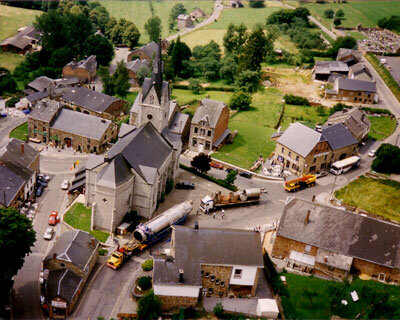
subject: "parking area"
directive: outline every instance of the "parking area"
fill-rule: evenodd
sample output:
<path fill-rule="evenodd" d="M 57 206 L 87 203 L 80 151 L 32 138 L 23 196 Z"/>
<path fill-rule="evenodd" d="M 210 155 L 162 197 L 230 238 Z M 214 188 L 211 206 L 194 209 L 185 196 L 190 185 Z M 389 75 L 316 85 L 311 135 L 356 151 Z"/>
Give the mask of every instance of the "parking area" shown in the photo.
<path fill-rule="evenodd" d="M 395 80 L 400 84 L 400 57 L 385 57 L 386 61 L 385 67 L 386 65 L 386 67 L 390 72 Z"/>

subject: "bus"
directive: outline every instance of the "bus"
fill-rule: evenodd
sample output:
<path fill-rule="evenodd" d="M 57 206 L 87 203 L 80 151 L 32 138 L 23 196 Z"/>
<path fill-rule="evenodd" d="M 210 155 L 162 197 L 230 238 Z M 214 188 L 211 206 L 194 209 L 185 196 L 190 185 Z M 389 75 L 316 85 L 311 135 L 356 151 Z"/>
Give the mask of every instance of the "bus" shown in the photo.
<path fill-rule="evenodd" d="M 354 168 L 359 167 L 361 158 L 357 156 L 353 156 L 346 159 L 342 160 L 336 162 L 331 165 L 330 172 L 335 175 L 339 175 L 345 173 Z"/>

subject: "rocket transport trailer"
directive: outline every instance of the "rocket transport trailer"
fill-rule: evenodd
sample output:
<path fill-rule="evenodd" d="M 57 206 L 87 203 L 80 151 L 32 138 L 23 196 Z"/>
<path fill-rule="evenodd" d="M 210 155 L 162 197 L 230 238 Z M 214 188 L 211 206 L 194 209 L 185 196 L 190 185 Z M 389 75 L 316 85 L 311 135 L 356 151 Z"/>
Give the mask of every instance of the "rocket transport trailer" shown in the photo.
<path fill-rule="evenodd" d="M 222 195 L 220 191 L 214 194 L 213 193 L 213 197 L 207 196 L 202 199 L 200 205 L 200 210 L 206 213 L 211 211 L 228 207 L 235 206 L 255 204 L 259 202 L 260 200 L 262 190 L 259 188 L 251 188 L 235 192 L 230 192 L 229 195 Z"/>
<path fill-rule="evenodd" d="M 135 253 L 143 251 L 147 247 L 161 240 L 167 236 L 171 230 L 171 225 L 181 225 L 185 223 L 188 215 L 192 209 L 192 201 L 187 201 L 176 205 L 153 219 L 143 224 L 138 225 L 134 232 L 134 239 L 115 251 L 107 261 L 107 266 L 113 269 L 119 269 L 125 261 L 131 257 Z"/>

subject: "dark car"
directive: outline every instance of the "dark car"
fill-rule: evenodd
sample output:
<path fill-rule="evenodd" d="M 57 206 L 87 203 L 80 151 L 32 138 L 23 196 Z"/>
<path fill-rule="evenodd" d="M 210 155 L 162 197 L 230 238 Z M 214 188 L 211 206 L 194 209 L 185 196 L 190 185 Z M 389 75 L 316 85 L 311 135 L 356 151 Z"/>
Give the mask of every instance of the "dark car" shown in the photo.
<path fill-rule="evenodd" d="M 36 197 L 40 197 L 42 194 L 43 193 L 44 187 L 43 185 L 39 185 L 36 191 Z"/>
<path fill-rule="evenodd" d="M 37 181 L 38 186 L 41 185 L 44 187 L 47 187 L 48 185 L 47 181 L 43 180 L 45 179 L 38 178 Z"/>
<path fill-rule="evenodd" d="M 177 183 L 175 187 L 177 189 L 195 189 L 195 185 L 192 183 L 188 181 L 184 181 L 184 182 Z"/>
<path fill-rule="evenodd" d="M 248 179 L 251 179 L 253 175 L 251 173 L 247 172 L 240 172 L 239 175 Z"/>

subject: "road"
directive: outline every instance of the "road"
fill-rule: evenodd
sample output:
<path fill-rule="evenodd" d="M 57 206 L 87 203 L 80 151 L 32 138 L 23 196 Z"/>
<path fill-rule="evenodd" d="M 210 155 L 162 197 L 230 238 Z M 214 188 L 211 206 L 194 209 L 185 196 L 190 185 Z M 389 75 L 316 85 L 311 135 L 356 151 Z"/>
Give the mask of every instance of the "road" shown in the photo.
<path fill-rule="evenodd" d="M 4 118 L 0 118 L 0 147 L 8 141 L 8 136 L 10 131 L 17 126 L 27 121 L 27 117 L 26 116 L 18 117 L 14 117 L 8 116 Z"/>

